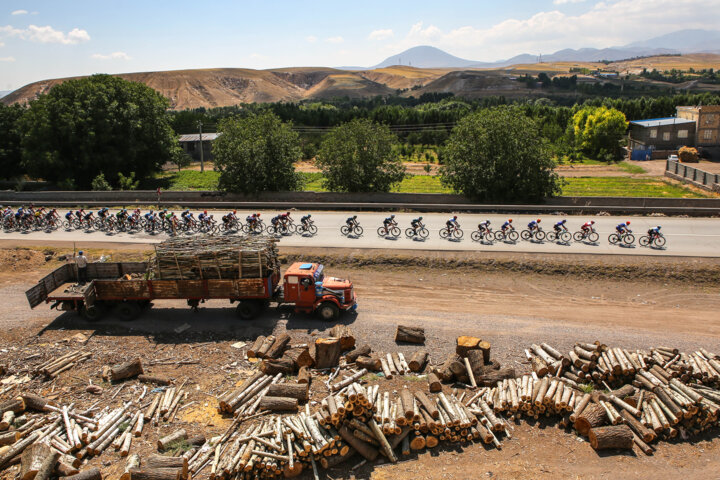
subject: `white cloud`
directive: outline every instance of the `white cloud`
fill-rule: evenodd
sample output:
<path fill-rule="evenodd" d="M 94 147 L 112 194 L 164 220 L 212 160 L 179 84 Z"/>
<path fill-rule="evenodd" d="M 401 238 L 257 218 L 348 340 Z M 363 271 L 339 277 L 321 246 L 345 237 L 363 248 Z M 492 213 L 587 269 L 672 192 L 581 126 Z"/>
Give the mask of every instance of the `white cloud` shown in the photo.
<path fill-rule="evenodd" d="M 0 48 L 4 47 L 6 45 L 2 42 L 0 42 Z"/>
<path fill-rule="evenodd" d="M 101 60 L 131 60 L 131 57 L 127 53 L 123 52 L 114 52 L 106 55 L 102 54 L 93 54 L 90 58 Z"/>
<path fill-rule="evenodd" d="M 379 30 L 375 30 L 370 33 L 368 37 L 371 40 L 384 40 L 393 36 L 394 35 L 393 30 L 389 29 L 383 29 Z"/>
<path fill-rule="evenodd" d="M 343 43 L 344 41 L 343 37 L 341 36 L 336 36 L 334 37 L 330 37 L 325 40 L 326 42 L 336 44 Z"/>
<path fill-rule="evenodd" d="M 15 58 L 11 56 L 7 56 L 9 57 L 0 57 L 0 62 L 14 62 L 15 60 Z"/>
<path fill-rule="evenodd" d="M 586 0 L 554 0 L 553 3 L 553 4 L 558 5 L 568 4 L 581 3 L 585 1 Z"/>
<path fill-rule="evenodd" d="M 475 60 L 489 61 L 507 58 L 520 53 L 550 53 L 564 48 L 603 47 L 616 46 L 683 29 L 702 28 L 720 23 L 720 3 L 716 0 L 608 0 L 588 7 L 585 12 L 575 15 L 569 15 L 556 10 L 540 12 L 526 19 L 508 19 L 484 29 L 468 26 L 463 26 L 446 32 L 433 25 L 424 25 L 422 21 L 413 25 L 405 37 L 382 49 L 388 53 L 394 53 L 415 46 L 428 44 L 449 50 L 452 54 Z M 640 31 L 637 25 L 644 25 Z"/>
<path fill-rule="evenodd" d="M 57 30 L 50 26 L 41 26 L 31 25 L 26 29 L 18 29 L 9 25 L 0 28 L 0 35 L 19 38 L 39 43 L 45 43 L 76 44 L 86 42 L 90 40 L 90 36 L 86 30 L 75 28 L 67 33 Z"/>
<path fill-rule="evenodd" d="M 25 15 L 29 13 L 27 10 L 25 10 L 19 9 L 21 10 L 16 10 L 12 12 L 11 11 L 11 15 L 15 16 L 16 15 Z"/>
<path fill-rule="evenodd" d="M 313 43 L 317 42 L 318 38 L 316 36 L 310 35 L 305 38 L 306 41 L 310 43 Z"/>

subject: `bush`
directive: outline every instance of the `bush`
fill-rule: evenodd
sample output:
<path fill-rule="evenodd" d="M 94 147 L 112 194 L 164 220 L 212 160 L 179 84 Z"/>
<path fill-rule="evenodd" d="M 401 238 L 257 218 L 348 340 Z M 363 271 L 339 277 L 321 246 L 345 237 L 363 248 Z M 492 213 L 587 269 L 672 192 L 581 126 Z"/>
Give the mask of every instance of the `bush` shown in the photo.
<path fill-rule="evenodd" d="M 92 180 L 91 185 L 91 189 L 94 191 L 108 191 L 113 190 L 111 186 L 107 181 L 103 173 L 101 173 Z"/>
<path fill-rule="evenodd" d="M 405 177 L 405 170 L 394 148 L 397 143 L 397 139 L 387 126 L 378 124 L 366 119 L 358 119 L 336 127 L 325 137 L 318 152 L 316 163 L 325 176 L 325 186 L 329 191 L 350 192 L 388 192 Z"/>
<path fill-rule="evenodd" d="M 553 172 L 554 164 L 542 141 L 537 126 L 533 120 L 525 116 L 519 108 L 499 107 L 479 112 L 466 117 L 454 128 L 447 145 L 443 150 L 442 182 L 455 190 L 480 201 L 529 201 L 536 202 L 560 192 L 560 182 L 558 176 Z"/>
<path fill-rule="evenodd" d="M 135 172 L 130 172 L 129 176 L 125 176 L 121 173 L 118 173 L 118 188 L 121 190 L 137 190 L 140 181 L 135 179 Z"/>

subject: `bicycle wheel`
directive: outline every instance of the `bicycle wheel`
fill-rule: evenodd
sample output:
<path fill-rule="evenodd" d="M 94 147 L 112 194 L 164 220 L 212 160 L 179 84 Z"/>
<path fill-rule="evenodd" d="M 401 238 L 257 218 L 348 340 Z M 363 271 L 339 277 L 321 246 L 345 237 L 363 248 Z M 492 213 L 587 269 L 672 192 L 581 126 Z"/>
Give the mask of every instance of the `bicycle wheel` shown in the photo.
<path fill-rule="evenodd" d="M 412 228 L 411 227 L 407 227 L 409 228 L 406 228 L 405 233 L 406 237 L 411 238 L 415 235 Z"/>
<path fill-rule="evenodd" d="M 460 239 L 463 237 L 464 233 L 462 229 L 459 228 L 454 230 L 453 235 L 456 239 Z"/>
<path fill-rule="evenodd" d="M 482 235 L 479 230 L 478 232 L 477 230 L 471 233 L 471 240 L 478 242 L 480 242 L 482 239 Z"/>
<path fill-rule="evenodd" d="M 341 234 L 346 236 L 348 235 L 350 230 L 348 226 L 346 225 L 344 225 L 340 227 Z"/>
<path fill-rule="evenodd" d="M 564 231 L 560 233 L 558 237 L 561 242 L 565 243 L 569 243 L 571 239 L 571 235 L 568 231 Z"/>
<path fill-rule="evenodd" d="M 650 238 L 646 235 L 639 237 L 639 242 L 640 246 L 646 247 L 648 246 L 650 242 Z"/>
<path fill-rule="evenodd" d="M 401 233 L 401 232 L 400 228 L 395 226 L 390 228 L 390 234 L 394 237 L 399 237 Z"/>
<path fill-rule="evenodd" d="M 316 235 L 318 231 L 318 228 L 314 225 L 311 224 L 310 226 L 309 224 L 306 230 L 308 232 L 312 235 Z"/>
<path fill-rule="evenodd" d="M 635 239 L 634 235 L 630 234 L 626 234 L 623 238 L 623 241 L 628 245 L 630 245 L 634 243 Z"/>
<path fill-rule="evenodd" d="M 360 226 L 355 226 L 353 231 L 356 236 L 361 236 L 363 233 L 363 228 Z"/>
<path fill-rule="evenodd" d="M 444 228 L 439 231 L 439 234 L 442 239 L 444 239 L 448 238 L 449 234 L 447 229 L 445 228 Z"/>
<path fill-rule="evenodd" d="M 583 240 L 584 239 L 584 235 L 582 231 L 578 231 L 573 234 L 573 239 L 577 242 L 579 242 Z"/>
<path fill-rule="evenodd" d="M 588 236 L 588 240 L 592 243 L 597 243 L 599 239 L 599 234 L 596 232 L 591 232 Z"/>
<path fill-rule="evenodd" d="M 666 239 L 662 236 L 659 236 L 655 238 L 653 242 L 654 246 L 658 247 L 659 248 L 663 247 L 666 243 Z"/>
<path fill-rule="evenodd" d="M 390 233 L 384 228 L 386 227 L 378 227 L 377 232 L 378 236 L 383 237 L 388 235 Z"/>
<path fill-rule="evenodd" d="M 617 234 L 613 233 L 608 236 L 608 240 L 610 244 L 614 245 L 618 243 L 620 240 L 619 236 Z"/>
<path fill-rule="evenodd" d="M 494 233 L 494 239 L 497 241 L 504 241 L 506 237 L 503 231 L 499 230 Z"/>
<path fill-rule="evenodd" d="M 297 231 L 297 227 L 295 224 L 291 223 L 290 223 L 286 225 L 286 227 L 287 233 L 292 235 L 293 234 Z"/>
<path fill-rule="evenodd" d="M 557 233 L 552 231 L 551 231 L 546 234 L 546 239 L 550 242 L 554 242 L 557 238 Z"/>
<path fill-rule="evenodd" d="M 546 238 L 546 234 L 544 231 L 540 230 L 538 230 L 535 235 L 535 236 L 538 241 L 542 241 Z"/>
<path fill-rule="evenodd" d="M 522 239 L 528 241 L 531 239 L 532 235 L 532 233 L 528 230 L 523 230 L 520 235 Z"/>
<path fill-rule="evenodd" d="M 510 231 L 507 236 L 512 242 L 516 242 L 518 240 L 519 236 L 519 235 L 516 231 L 512 230 L 514 231 Z"/>

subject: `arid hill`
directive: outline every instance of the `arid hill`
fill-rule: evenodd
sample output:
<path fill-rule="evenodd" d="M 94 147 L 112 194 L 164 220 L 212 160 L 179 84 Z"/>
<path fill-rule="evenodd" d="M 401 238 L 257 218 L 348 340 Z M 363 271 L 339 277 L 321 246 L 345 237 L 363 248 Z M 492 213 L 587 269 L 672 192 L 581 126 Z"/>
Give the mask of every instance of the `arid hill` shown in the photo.
<path fill-rule="evenodd" d="M 524 73 L 536 74 L 542 70 L 551 74 L 566 74 L 574 68 L 586 68 L 592 71 L 599 69 L 631 74 L 640 72 L 643 68 L 664 70 L 674 68 L 683 69 L 720 68 L 720 54 L 692 54 L 691 55 L 651 57 L 605 64 L 599 63 L 565 62 L 517 65 L 492 69 L 423 69 L 406 66 L 394 66 L 369 70 L 344 70 L 321 67 L 306 67 L 259 70 L 232 68 L 185 70 L 119 74 L 119 78 L 145 83 L 169 99 L 173 109 L 206 108 L 257 102 L 295 101 L 307 99 L 326 99 L 337 97 L 363 98 L 398 93 L 408 96 L 434 92 L 451 92 L 459 96 L 475 98 L 493 95 L 516 97 L 538 94 L 536 90 L 528 90 L 513 78 Z M 4 103 L 25 103 L 70 78 L 39 81 L 25 86 L 0 99 Z"/>

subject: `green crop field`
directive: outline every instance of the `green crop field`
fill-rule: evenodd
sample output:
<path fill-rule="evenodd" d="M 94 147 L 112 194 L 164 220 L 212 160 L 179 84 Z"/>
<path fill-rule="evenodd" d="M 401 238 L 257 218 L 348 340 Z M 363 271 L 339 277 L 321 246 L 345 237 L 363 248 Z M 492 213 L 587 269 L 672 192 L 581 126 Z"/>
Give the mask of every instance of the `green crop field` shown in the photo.
<path fill-rule="evenodd" d="M 656 197 L 679 198 L 702 198 L 707 196 L 684 187 L 666 182 L 659 178 L 598 177 L 567 177 L 562 190 L 562 196 L 608 196 L 631 197 Z"/>

